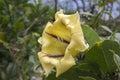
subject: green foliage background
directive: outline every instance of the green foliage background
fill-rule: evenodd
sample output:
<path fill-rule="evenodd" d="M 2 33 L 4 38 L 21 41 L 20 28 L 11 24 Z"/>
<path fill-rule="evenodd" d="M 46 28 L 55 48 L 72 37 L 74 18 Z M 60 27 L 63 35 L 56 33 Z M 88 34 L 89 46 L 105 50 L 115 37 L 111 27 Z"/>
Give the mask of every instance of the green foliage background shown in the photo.
<path fill-rule="evenodd" d="M 115 37 L 116 29 L 120 31 L 118 27 L 119 27 L 116 23 L 114 26 L 116 26 L 111 29 L 111 28 L 104 25 L 104 20 L 101 20 L 101 16 L 105 13 L 111 16 L 111 14 L 107 12 L 103 11 L 99 11 L 98 10 L 96 14 L 87 14 L 85 13 L 81 14 L 81 20 L 84 20 L 85 22 L 82 26 L 83 32 L 85 36 L 86 41 L 88 42 L 90 46 L 89 50 L 88 50 L 83 53 L 85 57 L 81 61 L 81 57 L 79 55 L 76 59 L 77 65 L 74 66 L 68 71 L 59 77 L 57 79 L 55 76 L 55 72 L 53 72 L 47 77 L 45 77 L 44 73 L 41 69 L 41 67 L 37 54 L 40 50 L 41 46 L 39 45 L 37 41 L 38 39 L 41 35 L 45 25 L 49 21 L 53 22 L 54 20 L 54 15 L 56 11 L 56 7 L 52 9 L 48 6 L 46 6 L 42 4 L 42 0 L 38 0 L 38 2 L 35 0 L 33 1 L 35 2 L 31 3 L 30 4 L 28 0 L 0 0 L 0 80 L 33 80 L 35 76 L 36 80 L 42 78 L 42 80 L 118 80 L 118 75 L 120 75 L 120 43 L 115 41 Z M 116 0 L 105 0 L 106 2 L 98 0 L 98 6 L 103 7 L 105 7 L 108 3 L 112 3 Z M 74 13 L 71 11 L 65 11 L 65 13 Z M 109 39 L 104 35 L 108 35 L 110 37 Z"/>
<path fill-rule="evenodd" d="M 39 67 L 39 63 L 37 54 L 39 50 L 40 52 L 40 46 L 37 41 L 39 37 L 40 37 L 45 24 L 53 19 L 54 13 L 55 12 L 51 10 L 50 11 L 48 6 L 44 6 L 40 3 L 42 2 L 40 0 L 39 3 L 34 4 L 32 3 L 28 3 L 28 0 L 0 0 L 0 80 L 17 80 L 21 78 L 25 80 L 29 80 L 30 78 L 36 74 L 36 68 Z"/>

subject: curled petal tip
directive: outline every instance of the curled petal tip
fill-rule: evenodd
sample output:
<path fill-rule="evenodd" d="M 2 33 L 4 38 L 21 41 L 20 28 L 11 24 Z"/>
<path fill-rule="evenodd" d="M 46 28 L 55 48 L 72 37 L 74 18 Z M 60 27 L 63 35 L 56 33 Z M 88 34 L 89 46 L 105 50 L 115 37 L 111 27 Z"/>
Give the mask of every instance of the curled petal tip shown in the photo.
<path fill-rule="evenodd" d="M 41 45 L 43 43 L 42 38 L 41 36 L 38 40 L 38 41 Z"/>
<path fill-rule="evenodd" d="M 63 13 L 63 9 L 59 9 L 61 10 L 58 12 Z"/>

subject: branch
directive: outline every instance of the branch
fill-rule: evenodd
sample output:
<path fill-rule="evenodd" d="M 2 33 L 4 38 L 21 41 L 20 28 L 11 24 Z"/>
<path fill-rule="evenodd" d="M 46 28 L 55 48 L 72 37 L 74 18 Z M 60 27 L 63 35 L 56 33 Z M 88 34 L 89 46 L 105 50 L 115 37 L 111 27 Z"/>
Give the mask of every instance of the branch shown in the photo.
<path fill-rule="evenodd" d="M 83 5 L 83 11 L 86 12 L 85 8 L 85 4 L 84 0 L 81 0 L 81 1 Z"/>
<path fill-rule="evenodd" d="M 54 9 L 56 14 L 57 11 L 57 7 L 58 1 L 56 0 L 54 0 L 55 4 L 55 5 Z"/>
<path fill-rule="evenodd" d="M 77 7 L 77 11 L 80 12 L 80 8 L 78 3 L 77 0 L 73 0 L 75 3 Z"/>
<path fill-rule="evenodd" d="M 35 23 L 39 20 L 39 16 L 38 18 L 35 18 L 35 19 L 27 29 L 25 30 L 24 35 L 27 35 L 28 31 L 35 25 L 33 24 L 37 24 Z"/>

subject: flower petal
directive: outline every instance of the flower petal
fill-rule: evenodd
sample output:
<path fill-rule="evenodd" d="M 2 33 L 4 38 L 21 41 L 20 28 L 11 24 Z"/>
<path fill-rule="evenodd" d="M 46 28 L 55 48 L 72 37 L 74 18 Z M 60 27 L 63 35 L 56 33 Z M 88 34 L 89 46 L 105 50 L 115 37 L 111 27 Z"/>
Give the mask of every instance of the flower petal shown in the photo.
<path fill-rule="evenodd" d="M 52 70 L 54 66 L 51 64 L 50 63 L 50 58 L 46 57 L 44 53 L 40 52 L 38 54 L 40 62 L 41 62 L 42 66 L 45 71 L 45 75 L 51 74 L 50 73 Z"/>
<path fill-rule="evenodd" d="M 75 65 L 75 61 L 71 54 L 67 53 L 68 54 L 64 54 L 66 55 L 61 59 L 59 64 L 56 65 L 56 69 L 57 70 L 56 73 L 57 71 L 56 76 L 57 77 L 68 70 L 69 69 L 74 65 Z"/>
<path fill-rule="evenodd" d="M 82 30 L 80 25 L 80 21 L 79 14 L 77 13 L 70 15 L 64 15 L 62 10 L 58 12 L 57 12 L 55 16 L 55 22 L 53 24 L 49 22 L 48 23 L 45 28 L 43 32 L 42 36 L 38 41 L 41 45 L 42 43 L 42 51 L 38 53 L 39 58 L 43 68 L 44 68 L 46 76 L 47 75 L 48 75 L 55 66 L 56 70 L 56 77 L 57 77 L 72 67 L 75 63 L 74 56 L 75 56 L 79 53 L 85 51 L 88 47 L 88 46 L 85 42 Z"/>
<path fill-rule="evenodd" d="M 73 56 L 75 56 L 79 53 L 84 51 L 89 47 L 88 44 L 85 44 L 84 36 L 81 28 L 79 15 L 77 11 L 75 14 L 69 15 L 64 15 L 62 12 L 62 10 L 59 14 L 59 11 L 56 15 L 57 17 L 56 18 L 62 19 L 62 21 L 67 28 L 71 30 L 71 35 L 72 33 L 71 38 L 71 39 L 70 43 L 67 48 L 70 55 L 71 54 Z"/>
<path fill-rule="evenodd" d="M 73 57 L 69 54 L 67 54 L 62 58 L 51 58 L 47 56 L 45 56 L 47 55 L 41 52 L 39 52 L 38 55 L 42 65 L 45 71 L 45 75 L 48 75 L 52 70 L 54 66 L 56 69 L 56 77 L 57 77 L 66 71 L 74 65 L 75 65 L 75 61 Z"/>

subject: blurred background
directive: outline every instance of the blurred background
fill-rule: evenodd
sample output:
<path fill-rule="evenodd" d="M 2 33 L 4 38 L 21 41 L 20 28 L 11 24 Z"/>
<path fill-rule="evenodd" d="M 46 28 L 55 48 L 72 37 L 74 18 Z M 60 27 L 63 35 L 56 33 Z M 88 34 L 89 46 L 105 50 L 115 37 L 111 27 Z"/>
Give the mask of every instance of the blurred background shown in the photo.
<path fill-rule="evenodd" d="M 120 39 L 120 0 L 0 0 L 0 80 L 39 80 L 43 77 L 44 77 L 39 60 L 37 54 L 40 50 L 41 45 L 37 42 L 38 38 L 40 37 L 45 26 L 48 21 L 52 22 L 55 21 L 54 16 L 57 10 L 63 9 L 65 14 L 71 14 L 76 12 L 77 10 L 79 13 L 81 18 L 81 22 L 82 24 L 86 24 L 93 28 L 99 35 L 102 39 L 104 36 L 104 38 L 108 37 L 111 33 L 115 32 L 118 39 Z"/>

